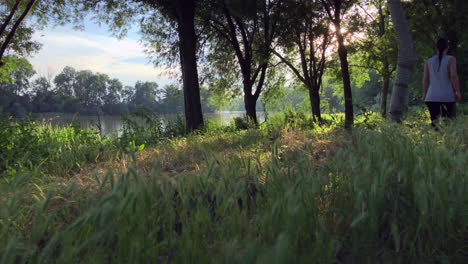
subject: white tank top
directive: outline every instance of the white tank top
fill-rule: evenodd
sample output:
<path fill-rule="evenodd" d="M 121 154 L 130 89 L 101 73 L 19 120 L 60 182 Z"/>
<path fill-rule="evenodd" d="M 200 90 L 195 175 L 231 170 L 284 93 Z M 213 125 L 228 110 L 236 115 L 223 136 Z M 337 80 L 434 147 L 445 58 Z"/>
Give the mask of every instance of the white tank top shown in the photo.
<path fill-rule="evenodd" d="M 449 75 L 449 62 L 452 57 L 450 56 L 444 55 L 440 63 L 440 69 L 439 66 L 439 57 L 437 54 L 428 60 L 429 80 L 429 88 L 424 102 L 455 102 L 455 97 Z"/>

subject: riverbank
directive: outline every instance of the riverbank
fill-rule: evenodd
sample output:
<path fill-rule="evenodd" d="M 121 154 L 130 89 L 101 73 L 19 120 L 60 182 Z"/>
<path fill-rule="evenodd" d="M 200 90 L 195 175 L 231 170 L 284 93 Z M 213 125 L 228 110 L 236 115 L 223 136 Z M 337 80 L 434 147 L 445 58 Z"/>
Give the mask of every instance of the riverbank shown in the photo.
<path fill-rule="evenodd" d="M 145 122 L 145 118 L 140 116 L 143 114 L 146 115 L 149 113 L 141 112 L 137 112 L 127 115 L 86 115 L 63 113 L 35 113 L 30 116 L 39 122 L 50 124 L 54 127 L 65 127 L 72 124 L 78 124 L 83 129 L 88 129 L 97 130 L 101 136 L 116 137 L 122 134 L 126 120 L 129 119 L 136 121 L 142 126 Z M 228 127 L 232 119 L 245 117 L 245 112 L 241 111 L 221 111 L 219 112 L 208 112 L 204 113 L 204 119 L 213 122 L 218 122 Z M 171 123 L 184 118 L 183 114 L 174 114 L 155 113 L 151 115 L 153 119 L 157 118 L 164 123 Z M 265 120 L 264 112 L 258 112 L 258 117 L 261 123 Z"/>
<path fill-rule="evenodd" d="M 4 177 L 8 182 L 0 185 L 1 198 L 0 221 L 0 258 L 2 263 L 20 262 L 114 262 L 118 263 L 165 262 L 235 263 L 268 262 L 356 263 L 367 262 L 436 262 L 462 263 L 468 253 L 465 247 L 468 234 L 468 216 L 465 211 L 468 200 L 467 165 L 468 117 L 460 116 L 456 122 L 444 124 L 440 132 L 432 131 L 426 117 L 417 112 L 403 125 L 387 124 L 375 114 L 361 115 L 352 133 L 341 129 L 341 116 L 328 117 L 326 125 L 311 127 L 309 117 L 296 113 L 284 113 L 271 118 L 258 129 L 248 129 L 248 124 L 233 124 L 229 127 L 210 122 L 200 134 L 181 136 L 175 127 L 170 134 L 159 134 L 156 126 L 114 140 L 72 127 L 60 130 L 23 126 L 15 129 L 17 137 L 24 136 L 24 145 L 10 154 L 9 164 L 23 164 Z M 23 154 L 46 148 L 42 159 L 32 160 L 33 154 Z M 15 142 L 10 151 L 19 147 Z"/>

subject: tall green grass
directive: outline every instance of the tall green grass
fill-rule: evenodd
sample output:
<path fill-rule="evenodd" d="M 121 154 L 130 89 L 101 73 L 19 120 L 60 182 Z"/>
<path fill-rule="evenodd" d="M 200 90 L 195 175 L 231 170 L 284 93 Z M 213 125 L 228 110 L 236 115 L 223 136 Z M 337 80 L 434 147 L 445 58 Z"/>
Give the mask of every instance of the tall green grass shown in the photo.
<path fill-rule="evenodd" d="M 0 263 L 188 263 L 391 263 L 464 263 L 468 255 L 468 203 L 466 118 L 457 123 L 448 123 L 439 133 L 410 126 L 378 125 L 375 129 L 355 128 L 352 133 L 341 131 L 348 139 L 333 149 L 334 156 L 321 163 L 307 155 L 297 155 L 298 159 L 293 163 L 281 158 L 279 137 L 271 137 L 272 127 L 263 129 L 268 154 L 265 160 L 234 155 L 223 159 L 206 149 L 206 169 L 174 178 L 161 173 L 157 163 L 150 176 L 140 174 L 137 167 L 122 175 L 109 174 L 97 183 L 99 196 L 72 197 L 74 186 L 62 193 L 43 191 L 28 220 L 22 212 L 20 194 L 11 198 L 0 210 Z M 302 153 L 310 151 L 310 146 L 295 150 Z M 294 123 L 279 121 L 290 124 L 290 129 L 300 129 Z M 246 130 L 245 135 L 259 132 Z"/>
<path fill-rule="evenodd" d="M 30 120 L 20 120 L 0 119 L 0 179 L 4 179 L 11 180 L 15 177 L 24 173 L 31 173 L 39 176 L 45 174 L 59 176 L 65 176 L 77 171 L 86 163 L 95 163 L 102 160 L 103 156 L 115 150 L 114 144 L 111 140 L 101 137 L 97 132 L 80 128 L 76 125 L 71 125 L 61 128 L 54 128 L 49 124 L 43 124 Z"/>
<path fill-rule="evenodd" d="M 174 120 L 163 120 L 160 116 L 143 109 L 133 113 L 127 117 L 123 117 L 123 130 L 121 134 L 117 139 L 118 144 L 123 151 L 130 145 L 154 145 L 165 139 L 183 136 L 188 134 L 186 130 L 184 120 L 179 116 Z"/>
<path fill-rule="evenodd" d="M 153 114 L 142 111 L 124 119 L 124 126 L 121 135 L 114 137 L 101 136 L 98 131 L 90 129 L 82 129 L 78 123 L 71 124 L 63 127 L 53 127 L 50 123 L 27 119 L 20 120 L 6 119 L 0 119 L 0 180 L 12 181 L 16 177 L 26 174 L 44 178 L 44 176 L 59 176 L 68 177 L 80 171 L 84 166 L 110 160 L 114 160 L 126 155 L 131 155 L 147 146 L 153 146 L 167 139 L 174 138 L 187 135 L 183 121 L 179 118 L 173 121 L 165 122 Z"/>

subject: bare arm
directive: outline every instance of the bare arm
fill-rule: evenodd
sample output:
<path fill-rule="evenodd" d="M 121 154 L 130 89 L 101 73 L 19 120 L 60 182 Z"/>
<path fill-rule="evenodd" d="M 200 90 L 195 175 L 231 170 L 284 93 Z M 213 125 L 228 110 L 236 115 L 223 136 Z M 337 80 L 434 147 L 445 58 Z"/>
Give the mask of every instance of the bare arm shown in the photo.
<path fill-rule="evenodd" d="M 423 84 L 423 100 L 424 102 L 429 86 L 429 73 L 427 61 L 424 66 Z"/>
<path fill-rule="evenodd" d="M 454 92 L 455 96 L 455 99 L 457 102 L 461 100 L 461 97 L 459 80 L 457 72 L 456 61 L 455 57 L 452 57 L 450 61 L 449 62 L 449 76 L 452 84 L 452 88 Z"/>

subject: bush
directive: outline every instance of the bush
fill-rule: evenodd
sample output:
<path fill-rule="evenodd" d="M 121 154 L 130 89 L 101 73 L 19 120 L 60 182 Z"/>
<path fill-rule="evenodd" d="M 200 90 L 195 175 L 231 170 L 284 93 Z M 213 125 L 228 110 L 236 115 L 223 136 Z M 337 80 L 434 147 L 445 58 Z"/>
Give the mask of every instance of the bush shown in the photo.
<path fill-rule="evenodd" d="M 465 104 L 457 104 L 457 114 L 460 115 L 468 115 L 468 103 L 463 103 Z"/>
<path fill-rule="evenodd" d="M 256 126 L 252 120 L 248 120 L 250 119 L 246 116 L 242 117 L 237 117 L 233 118 L 231 125 L 235 130 L 244 130 L 252 128 L 255 128 Z"/>

